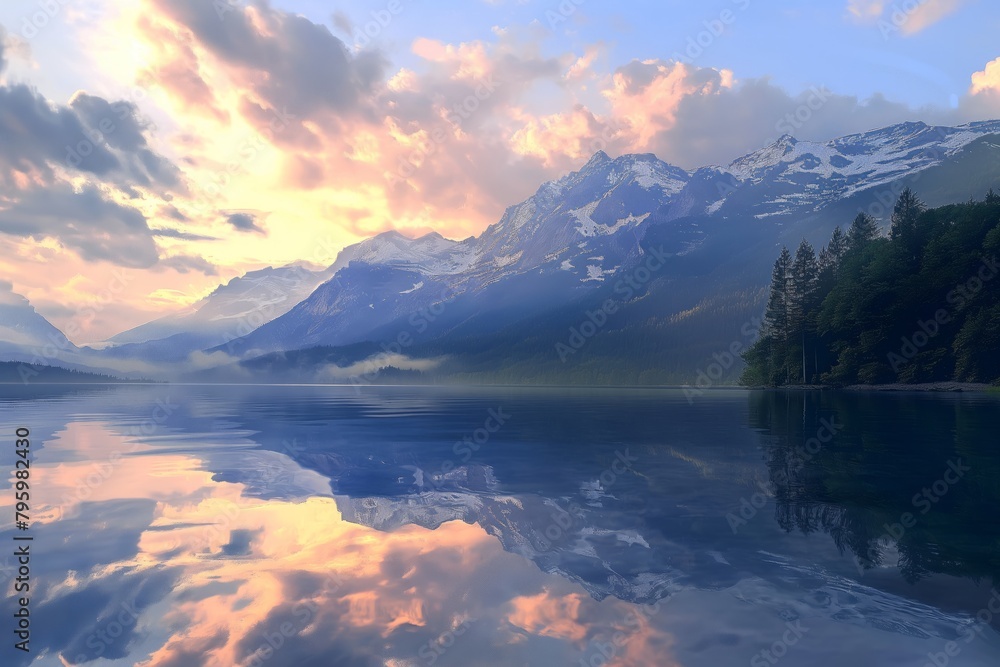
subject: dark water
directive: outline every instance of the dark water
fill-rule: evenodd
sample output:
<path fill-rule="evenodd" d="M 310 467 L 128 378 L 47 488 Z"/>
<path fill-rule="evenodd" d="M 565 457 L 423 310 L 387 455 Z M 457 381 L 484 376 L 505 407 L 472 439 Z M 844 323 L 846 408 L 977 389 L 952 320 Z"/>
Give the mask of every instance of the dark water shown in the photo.
<path fill-rule="evenodd" d="M 0 664 L 209 666 L 450 665 L 852 665 L 1000 665 L 1000 509 L 1000 397 L 992 395 L 841 394 L 717 391 L 689 402 L 680 391 L 285 387 L 201 387 L 175 386 L 99 388 L 0 387 L 1 466 L 14 468 L 14 428 L 31 429 L 31 529 L 15 530 L 13 475 L 7 474 L 0 490 L 0 575 L 8 594 L 0 623 Z M 31 535 L 31 654 L 14 650 L 15 535 Z"/>

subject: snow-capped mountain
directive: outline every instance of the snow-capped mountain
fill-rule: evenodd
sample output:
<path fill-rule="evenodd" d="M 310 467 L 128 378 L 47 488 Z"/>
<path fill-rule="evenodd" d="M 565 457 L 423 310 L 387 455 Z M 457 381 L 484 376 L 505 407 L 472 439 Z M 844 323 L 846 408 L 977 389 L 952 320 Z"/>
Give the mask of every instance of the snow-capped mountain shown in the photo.
<path fill-rule="evenodd" d="M 231 328 L 235 332 L 242 320 L 248 323 L 265 318 L 269 320 L 281 315 L 305 298 L 320 284 L 333 275 L 332 270 L 316 271 L 297 264 L 275 268 L 271 267 L 249 272 L 218 287 L 209 295 L 186 309 L 113 336 L 108 342 L 114 344 L 140 343 L 186 333 L 209 333 L 213 330 Z"/>
<path fill-rule="evenodd" d="M 249 272 L 218 287 L 209 295 L 185 309 L 116 335 L 109 339 L 101 353 L 112 358 L 131 358 L 153 361 L 175 362 L 185 360 L 191 353 L 227 343 L 249 333 L 261 325 L 282 315 L 309 296 L 312 291 L 335 273 L 334 267 L 316 271 L 298 263 L 275 268 L 271 267 Z"/>
<path fill-rule="evenodd" d="M 757 216 L 761 217 L 819 210 L 835 200 L 849 198 L 863 191 L 881 187 L 940 164 L 983 136 L 1000 132 L 1000 121 L 985 121 L 954 127 L 933 127 L 921 122 L 905 123 L 878 130 L 846 136 L 826 142 L 799 141 L 789 135 L 784 135 L 770 145 L 736 160 L 718 173 L 731 177 L 732 191 L 743 188 L 769 190 L 770 194 L 759 197 Z M 727 197 L 722 197 L 708 205 L 709 212 L 721 211 Z"/>
<path fill-rule="evenodd" d="M 602 283 L 612 274 L 641 255 L 638 231 L 641 223 L 683 189 L 690 176 L 686 171 L 662 162 L 652 155 L 628 155 L 613 160 L 600 151 L 579 171 L 542 185 L 533 197 L 508 209 L 500 220 L 480 236 L 455 243 L 434 234 L 410 240 L 396 232 L 387 232 L 344 249 L 331 268 L 337 274 L 292 311 L 247 336 L 242 347 L 248 354 L 363 341 L 373 331 L 462 295 L 472 298 L 499 283 L 530 274 L 555 274 L 556 302 L 563 303 L 577 295 L 578 290 Z M 404 328 L 422 333 L 423 325 L 404 324 Z M 474 309 L 489 310 L 495 302 Z M 529 312 L 528 298 L 520 303 Z M 550 291 L 545 287 L 534 296 Z"/>
<path fill-rule="evenodd" d="M 604 244 L 605 239 L 623 231 L 633 230 L 657 209 L 683 190 L 690 178 L 688 172 L 661 161 L 651 154 L 623 156 L 613 161 L 602 151 L 595 154 L 581 170 L 556 181 L 543 184 L 532 198 L 507 209 L 500 221 L 486 230 L 476 241 L 478 259 L 468 276 L 488 283 L 510 273 L 527 271 L 543 265 L 556 265 L 562 270 L 577 272 L 583 280 L 594 279 L 594 273 L 585 268 L 597 262 L 598 271 L 614 270 L 608 258 L 596 259 L 590 250 Z"/>
<path fill-rule="evenodd" d="M 586 315 L 611 304 L 616 312 L 592 336 L 609 343 L 588 348 L 586 362 L 622 367 L 622 354 L 637 353 L 629 377 L 641 377 L 653 357 L 656 367 L 671 366 L 671 378 L 687 381 L 712 354 L 746 338 L 744 324 L 759 314 L 773 258 L 781 245 L 795 245 L 804 237 L 821 247 L 836 225 L 847 226 L 859 210 L 867 210 L 886 224 L 894 197 L 908 185 L 932 207 L 980 196 L 1000 182 L 1000 121 L 983 121 L 952 128 L 907 123 L 821 142 L 799 141 L 787 135 L 724 166 L 707 166 L 689 172 L 648 154 L 612 157 L 598 151 L 577 171 L 541 185 L 533 195 L 511 207 L 479 236 L 457 241 L 432 233 L 412 240 L 393 230 L 344 248 L 331 266 L 321 272 L 297 266 L 262 269 L 231 281 L 189 309 L 115 336 L 99 354 L 108 359 L 174 362 L 187 360 L 194 351 L 220 351 L 246 359 L 284 351 L 404 342 L 405 354 L 450 360 L 449 372 L 472 378 L 523 356 L 523 370 L 554 380 L 573 364 L 552 350 L 575 334 Z M 298 368 L 308 368 L 312 357 L 299 355 Z M 259 366 L 276 373 L 280 359 Z"/>
<path fill-rule="evenodd" d="M 295 308 L 245 337 L 246 354 L 393 338 L 402 331 L 413 333 L 412 317 L 442 302 L 449 303 L 448 313 L 431 324 L 418 315 L 425 338 L 471 328 L 478 321 L 485 332 L 511 326 L 513 320 L 559 309 L 591 292 L 604 294 L 646 258 L 646 250 L 655 242 L 658 252 L 686 267 L 677 279 L 690 278 L 690 258 L 701 262 L 703 269 L 759 247 L 761 251 L 732 265 L 727 282 L 750 270 L 753 284 L 764 284 L 778 236 L 811 219 L 822 231 L 821 243 L 834 225 L 818 219 L 860 195 L 957 161 L 985 136 L 1000 132 L 1000 120 L 950 128 L 908 123 L 824 142 L 805 142 L 786 136 L 729 164 L 688 172 L 649 155 L 627 155 L 614 159 L 599 151 L 578 171 L 542 185 L 533 196 L 507 209 L 500 220 L 477 237 L 458 242 L 431 235 L 412 240 L 392 231 L 345 249 L 331 269 L 336 275 Z M 696 306 L 710 284 L 702 280 L 660 300 L 667 312 L 654 313 L 669 319 Z M 766 228 L 752 226 L 753 221 L 772 221 Z M 660 274 L 668 280 L 676 267 Z"/>
<path fill-rule="evenodd" d="M 446 275 L 458 273 L 467 269 L 475 258 L 475 247 L 470 239 L 460 242 L 453 241 L 433 232 L 415 239 L 408 238 L 393 229 L 343 249 L 328 270 L 333 275 L 354 261 L 372 265 L 381 265 L 415 271 L 424 275 Z"/>
<path fill-rule="evenodd" d="M 47 357 L 55 359 L 68 353 L 75 353 L 78 349 L 62 332 L 36 311 L 27 298 L 12 291 L 9 284 L 0 283 L 0 352 L 5 360 L 29 361 L 33 358 L 41 359 Z"/>

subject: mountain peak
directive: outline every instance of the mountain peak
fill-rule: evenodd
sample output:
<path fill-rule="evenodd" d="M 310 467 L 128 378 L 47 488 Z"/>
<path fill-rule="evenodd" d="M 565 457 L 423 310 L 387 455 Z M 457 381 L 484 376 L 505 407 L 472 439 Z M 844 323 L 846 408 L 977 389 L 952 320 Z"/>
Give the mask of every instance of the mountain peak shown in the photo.
<path fill-rule="evenodd" d="M 604 164 L 612 161 L 610 157 L 602 150 L 597 150 L 584 166 L 584 169 Z"/>

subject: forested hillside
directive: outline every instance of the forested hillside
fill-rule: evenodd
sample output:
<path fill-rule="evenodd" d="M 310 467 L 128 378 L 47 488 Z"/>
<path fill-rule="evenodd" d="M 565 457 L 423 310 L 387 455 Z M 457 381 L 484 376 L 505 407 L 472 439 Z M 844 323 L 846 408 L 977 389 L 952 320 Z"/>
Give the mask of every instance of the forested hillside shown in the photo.
<path fill-rule="evenodd" d="M 1000 382 L 1000 239 L 1000 196 L 991 189 L 984 200 L 928 210 L 910 189 L 903 191 L 895 205 L 887 238 L 881 235 L 873 219 L 861 212 L 845 234 L 839 227 L 819 254 L 804 240 L 793 254 L 785 247 L 775 263 L 762 333 L 744 355 L 747 366 L 740 381 L 746 385 L 919 383 L 939 381 Z"/>

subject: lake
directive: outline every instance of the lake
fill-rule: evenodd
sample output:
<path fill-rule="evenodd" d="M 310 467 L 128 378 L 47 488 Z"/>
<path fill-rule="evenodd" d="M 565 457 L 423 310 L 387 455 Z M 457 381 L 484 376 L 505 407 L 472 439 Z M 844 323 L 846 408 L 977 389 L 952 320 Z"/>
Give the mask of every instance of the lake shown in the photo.
<path fill-rule="evenodd" d="M 690 400 L 681 390 L 510 388 L 118 385 L 85 387 L 7 386 L 0 388 L 3 467 L 15 468 L 15 428 L 30 430 L 30 527 L 16 529 L 14 473 L 3 481 L 0 574 L 7 591 L 0 665 L 310 666 L 351 665 L 654 665 L 659 666 L 1000 665 L 1000 447 L 1000 396 L 984 394 L 711 391 Z M 30 537 L 30 654 L 15 649 L 17 561 L 15 537 Z"/>

